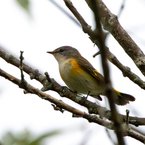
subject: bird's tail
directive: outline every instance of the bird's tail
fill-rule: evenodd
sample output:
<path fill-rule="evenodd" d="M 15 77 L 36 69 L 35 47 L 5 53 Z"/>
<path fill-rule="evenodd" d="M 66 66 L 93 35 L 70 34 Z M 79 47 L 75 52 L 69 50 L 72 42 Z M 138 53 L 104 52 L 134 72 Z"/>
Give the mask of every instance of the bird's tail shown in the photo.
<path fill-rule="evenodd" d="M 124 105 L 130 102 L 131 101 L 135 101 L 135 98 L 131 95 L 119 92 L 119 91 L 114 90 L 115 96 L 116 96 L 115 99 L 115 103 L 119 105 Z"/>

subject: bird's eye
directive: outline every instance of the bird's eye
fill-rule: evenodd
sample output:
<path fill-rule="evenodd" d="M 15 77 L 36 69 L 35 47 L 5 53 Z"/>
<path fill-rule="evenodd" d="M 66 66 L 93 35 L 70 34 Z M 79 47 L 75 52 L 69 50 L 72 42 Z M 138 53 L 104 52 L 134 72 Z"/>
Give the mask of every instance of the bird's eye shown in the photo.
<path fill-rule="evenodd" d="M 59 52 L 63 52 L 65 50 L 61 49 L 60 48 Z"/>

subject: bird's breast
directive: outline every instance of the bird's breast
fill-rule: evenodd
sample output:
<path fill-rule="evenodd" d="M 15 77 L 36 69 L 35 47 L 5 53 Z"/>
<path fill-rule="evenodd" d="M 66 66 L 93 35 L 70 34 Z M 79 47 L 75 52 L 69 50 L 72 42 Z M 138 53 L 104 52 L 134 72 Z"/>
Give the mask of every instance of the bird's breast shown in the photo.
<path fill-rule="evenodd" d="M 68 59 L 59 64 L 59 68 L 60 74 L 63 80 L 70 89 L 79 93 L 86 94 L 89 92 L 91 92 L 91 94 L 100 94 L 102 91 L 102 87 L 98 85 L 98 84 L 94 78 L 80 67 L 76 60 L 72 59 Z"/>
<path fill-rule="evenodd" d="M 82 71 L 80 67 L 79 66 L 79 65 L 75 59 L 67 59 L 63 61 L 59 64 L 59 68 L 60 74 L 61 76 L 64 81 L 66 80 L 66 81 L 71 77 L 72 79 L 72 77 L 80 74 L 81 72 L 82 74 Z"/>

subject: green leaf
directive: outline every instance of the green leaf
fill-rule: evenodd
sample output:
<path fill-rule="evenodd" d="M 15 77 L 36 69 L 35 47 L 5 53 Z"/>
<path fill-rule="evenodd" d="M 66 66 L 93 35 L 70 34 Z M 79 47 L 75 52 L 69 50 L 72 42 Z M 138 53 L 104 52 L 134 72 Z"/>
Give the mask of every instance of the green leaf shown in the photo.
<path fill-rule="evenodd" d="M 44 140 L 52 137 L 58 135 L 62 133 L 62 131 L 58 130 L 52 130 L 54 131 L 46 132 L 43 134 L 42 134 L 32 141 L 29 145 L 42 145 Z"/>
<path fill-rule="evenodd" d="M 29 12 L 30 8 L 30 4 L 29 0 L 16 0 L 16 1 L 22 8 L 28 12 Z"/>
<path fill-rule="evenodd" d="M 63 130 L 54 130 L 42 133 L 36 136 L 35 134 L 34 136 L 34 133 L 26 129 L 27 130 L 23 130 L 19 132 L 6 132 L 3 136 L 1 140 L 2 140 L 2 145 L 43 145 L 43 143 L 47 138 L 47 140 L 50 139 L 52 139 L 50 138 L 60 134 L 64 132 Z M 1 142 L 0 144 L 1 145 Z"/>

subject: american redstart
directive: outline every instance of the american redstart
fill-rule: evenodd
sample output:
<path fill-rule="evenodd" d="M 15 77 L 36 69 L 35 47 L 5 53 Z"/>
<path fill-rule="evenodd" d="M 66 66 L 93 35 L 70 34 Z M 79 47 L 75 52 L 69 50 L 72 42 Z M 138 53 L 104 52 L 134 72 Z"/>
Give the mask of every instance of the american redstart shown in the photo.
<path fill-rule="evenodd" d="M 67 86 L 73 91 L 79 94 L 86 94 L 91 96 L 100 100 L 102 100 L 103 99 L 99 96 L 101 95 L 105 95 L 105 86 L 103 74 L 102 76 L 79 52 L 78 50 L 70 46 L 63 46 L 53 50 L 55 51 L 47 52 L 53 55 L 57 61 L 59 65 L 59 70 L 61 77 Z M 114 89 L 113 90 L 115 98 L 115 103 L 119 105 L 124 105 L 128 103 L 130 102 L 128 101 L 135 101 L 135 98 L 131 95 L 120 92 Z"/>

